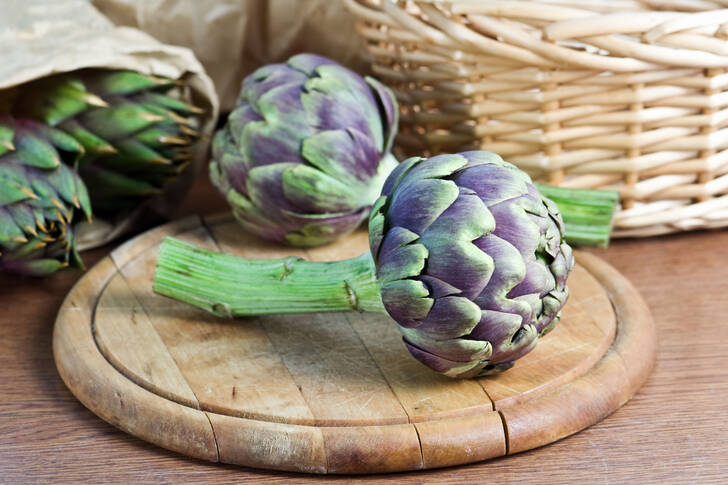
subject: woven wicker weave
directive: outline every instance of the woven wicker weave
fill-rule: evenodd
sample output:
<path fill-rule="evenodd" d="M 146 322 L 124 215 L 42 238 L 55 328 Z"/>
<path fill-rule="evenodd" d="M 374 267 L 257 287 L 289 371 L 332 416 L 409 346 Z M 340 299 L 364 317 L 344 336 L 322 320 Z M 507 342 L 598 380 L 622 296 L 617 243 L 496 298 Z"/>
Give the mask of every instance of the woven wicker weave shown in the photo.
<path fill-rule="evenodd" d="M 615 220 L 615 236 L 641 236 L 728 225 L 728 0 L 545 0 L 537 1 L 461 0 L 439 1 L 345 0 L 360 20 L 357 31 L 367 40 L 374 72 L 395 90 L 403 109 L 400 145 L 409 154 L 456 151 L 476 146 L 495 151 L 541 180 L 570 187 L 615 189 L 621 192 L 623 208 Z"/>

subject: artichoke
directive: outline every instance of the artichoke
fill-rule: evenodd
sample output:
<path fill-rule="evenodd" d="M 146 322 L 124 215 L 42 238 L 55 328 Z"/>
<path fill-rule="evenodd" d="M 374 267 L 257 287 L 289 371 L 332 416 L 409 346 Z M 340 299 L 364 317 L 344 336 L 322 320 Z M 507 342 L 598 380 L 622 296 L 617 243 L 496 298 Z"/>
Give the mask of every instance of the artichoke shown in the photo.
<path fill-rule="evenodd" d="M 89 196 L 81 179 L 72 167 L 84 151 L 81 145 L 73 138 L 63 132 L 34 121 L 1 117 L 0 122 L 0 271 L 8 271 L 35 276 L 44 276 L 70 265 L 82 265 L 75 248 L 71 224 L 78 209 L 87 216 L 91 216 Z"/>
<path fill-rule="evenodd" d="M 236 105 L 225 125 L 216 135 L 213 142 L 213 158 L 210 168 L 211 180 L 228 200 L 238 221 L 247 230 L 265 239 L 297 246 L 313 246 L 327 243 L 355 229 L 368 215 L 371 205 L 379 195 L 383 181 L 397 163 L 390 151 L 398 122 L 397 102 L 390 90 L 372 78 L 364 78 L 328 59 L 310 53 L 291 57 L 286 63 L 269 65 L 259 69 L 245 79 Z"/>
<path fill-rule="evenodd" d="M 536 346 L 538 338 L 554 326 L 568 295 L 566 279 L 574 264 L 571 247 L 564 241 L 564 226 L 557 206 L 541 194 L 525 173 L 491 152 L 475 151 L 431 157 L 407 159 L 388 176 L 381 195 L 372 208 L 369 224 L 370 252 L 346 261 L 315 263 L 292 258 L 270 261 L 244 259 L 203 250 L 170 238 L 161 247 L 154 283 L 155 292 L 185 301 L 221 316 L 232 316 L 350 310 L 386 312 L 398 323 L 406 346 L 414 357 L 436 371 L 454 377 L 468 377 L 503 371 Z"/>
<path fill-rule="evenodd" d="M 79 173 L 88 186 L 95 214 L 110 215 L 132 209 L 148 197 L 161 193 L 166 182 L 180 174 L 191 161 L 191 147 L 198 140 L 199 109 L 182 101 L 179 81 L 127 71 L 88 69 L 44 78 L 24 85 L 18 88 L 11 108 L 14 114 L 34 119 L 55 127 L 72 136 L 81 143 L 85 151 L 79 163 Z"/>
<path fill-rule="evenodd" d="M 566 279 L 574 264 L 571 247 L 564 241 L 564 225 L 557 206 L 541 194 L 525 173 L 490 152 L 476 151 L 452 155 L 435 156 L 429 159 L 411 158 L 398 167 L 388 179 L 370 217 L 370 245 L 384 309 L 399 325 L 407 348 L 416 358 L 437 371 L 457 377 L 465 377 L 503 370 L 534 347 L 539 337 L 553 328 L 568 296 Z"/>

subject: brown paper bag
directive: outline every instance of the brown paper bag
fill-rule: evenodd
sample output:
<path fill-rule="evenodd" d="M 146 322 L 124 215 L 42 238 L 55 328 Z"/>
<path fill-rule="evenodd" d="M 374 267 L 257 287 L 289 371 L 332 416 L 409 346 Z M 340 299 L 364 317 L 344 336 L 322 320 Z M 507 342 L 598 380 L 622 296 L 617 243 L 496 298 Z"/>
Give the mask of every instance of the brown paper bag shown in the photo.
<path fill-rule="evenodd" d="M 93 0 L 94 5 L 117 24 L 137 27 L 163 42 L 191 48 L 203 64 L 215 83 L 223 111 L 229 111 L 234 105 L 242 79 L 256 68 L 264 64 L 282 61 L 296 53 L 311 52 L 329 57 L 359 72 L 367 71 L 368 63 L 360 56 L 364 51 L 361 37 L 355 34 L 355 18 L 340 0 Z"/>
<path fill-rule="evenodd" d="M 56 2 L 45 0 L 1 0 L 0 5 L 0 50 L 3 61 L 0 65 L 0 90 L 9 89 L 52 74 L 93 67 L 127 69 L 177 79 L 184 78 L 190 89 L 190 102 L 204 110 L 201 130 L 202 136 L 194 151 L 193 161 L 183 174 L 166 186 L 164 194 L 150 199 L 135 211 L 113 221 L 104 221 L 97 218 L 91 223 L 81 223 L 77 229 L 79 248 L 86 249 L 104 244 L 118 236 L 162 216 L 168 215 L 179 203 L 205 160 L 211 135 L 218 112 L 218 103 L 213 84 L 192 52 L 185 48 L 162 44 L 145 33 L 133 28 L 116 27 L 85 0 L 67 0 Z"/>

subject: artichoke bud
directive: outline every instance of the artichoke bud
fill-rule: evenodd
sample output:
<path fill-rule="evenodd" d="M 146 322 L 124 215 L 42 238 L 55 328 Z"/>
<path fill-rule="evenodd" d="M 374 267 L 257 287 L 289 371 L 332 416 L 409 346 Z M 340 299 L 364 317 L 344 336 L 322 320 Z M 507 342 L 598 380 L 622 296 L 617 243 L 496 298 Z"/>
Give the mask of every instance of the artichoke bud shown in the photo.
<path fill-rule="evenodd" d="M 364 78 L 326 58 L 309 54 L 291 57 L 286 63 L 269 65 L 259 69 L 245 79 L 235 108 L 224 126 L 214 137 L 210 179 L 229 201 L 238 220 L 245 229 L 265 239 L 297 246 L 313 246 L 327 243 L 355 229 L 368 214 L 380 191 L 383 181 L 397 163 L 390 152 L 398 121 L 397 105 L 392 92 L 373 78 Z"/>
<path fill-rule="evenodd" d="M 0 121 L 0 137 L 5 137 L 7 150 L 0 154 L 0 271 L 8 271 L 36 276 L 44 276 L 67 266 L 82 264 L 75 248 L 71 224 L 78 210 L 90 218 L 91 214 L 90 198 L 78 173 L 72 168 L 83 153 L 82 147 L 72 138 L 56 129 L 31 120 L 2 117 Z"/>
<path fill-rule="evenodd" d="M 428 158 L 411 158 L 401 163 L 386 180 L 381 197 L 375 204 L 370 217 L 370 248 L 376 264 L 384 308 L 400 326 L 406 346 L 413 356 L 434 370 L 453 377 L 470 377 L 503 371 L 535 347 L 538 337 L 553 327 L 568 296 L 566 279 L 574 264 L 571 248 L 564 240 L 563 222 L 555 204 L 541 195 L 524 172 L 490 152 L 474 151 Z"/>
<path fill-rule="evenodd" d="M 128 71 L 86 69 L 49 77 L 23 85 L 15 96 L 12 108 L 14 114 L 35 119 L 58 129 L 82 147 L 83 153 L 79 162 L 79 172 L 90 188 L 95 211 L 109 216 L 136 207 L 146 198 L 163 192 L 164 184 L 181 174 L 181 167 L 189 160 L 189 149 L 199 140 L 200 110 L 184 101 L 184 84 L 174 80 Z M 5 147 L 4 135 L 0 131 L 0 155 Z M 99 170 L 103 171 L 106 176 L 98 177 Z"/>

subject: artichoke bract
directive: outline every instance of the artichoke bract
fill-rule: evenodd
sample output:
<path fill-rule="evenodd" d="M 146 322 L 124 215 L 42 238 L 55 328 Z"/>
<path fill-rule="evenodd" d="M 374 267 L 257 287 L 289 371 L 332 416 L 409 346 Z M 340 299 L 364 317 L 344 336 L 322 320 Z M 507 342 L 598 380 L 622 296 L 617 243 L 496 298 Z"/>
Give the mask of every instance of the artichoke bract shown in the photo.
<path fill-rule="evenodd" d="M 500 372 L 534 348 L 539 337 L 553 328 L 568 297 L 566 280 L 574 264 L 572 250 L 564 239 L 564 226 L 557 206 L 541 194 L 525 173 L 491 152 L 475 151 L 405 160 L 389 176 L 370 214 L 369 231 L 371 252 L 346 261 L 320 263 L 291 258 L 269 261 L 244 259 L 203 250 L 172 238 L 165 240 L 160 250 L 154 282 L 155 292 L 185 301 L 221 316 L 233 316 L 351 310 L 387 312 L 398 324 L 410 354 L 434 370 L 452 377 L 468 377 Z"/>
<path fill-rule="evenodd" d="M 91 212 L 89 197 L 83 182 L 72 167 L 83 153 L 83 149 L 77 141 L 63 132 L 34 121 L 0 116 L 0 270 L 35 276 L 44 276 L 71 265 L 81 266 L 81 261 L 74 245 L 72 223 L 77 210 L 90 218 Z"/>
<path fill-rule="evenodd" d="M 364 78 L 328 59 L 310 54 L 300 54 L 289 59 L 286 63 L 263 66 L 245 79 L 235 108 L 224 126 L 216 135 L 213 142 L 213 158 L 210 168 L 211 180 L 228 200 L 238 221 L 248 231 L 265 239 L 297 246 L 314 246 L 327 243 L 353 230 L 368 216 L 370 207 L 378 196 L 385 178 L 398 162 L 390 153 L 398 122 L 398 110 L 395 98 L 389 89 L 372 78 Z"/>
<path fill-rule="evenodd" d="M 199 117 L 201 110 L 181 100 L 180 81 L 130 71 L 88 69 L 44 78 L 19 87 L 12 108 L 14 114 L 34 119 L 55 127 L 74 137 L 85 149 L 79 164 L 79 173 L 88 186 L 95 214 L 112 215 L 133 209 L 147 198 L 162 193 L 165 183 L 181 174 L 191 161 L 191 148 L 198 139 Z"/>

